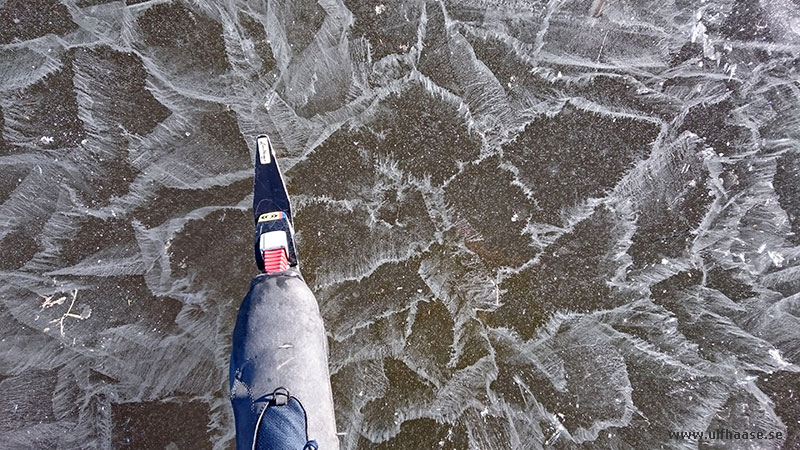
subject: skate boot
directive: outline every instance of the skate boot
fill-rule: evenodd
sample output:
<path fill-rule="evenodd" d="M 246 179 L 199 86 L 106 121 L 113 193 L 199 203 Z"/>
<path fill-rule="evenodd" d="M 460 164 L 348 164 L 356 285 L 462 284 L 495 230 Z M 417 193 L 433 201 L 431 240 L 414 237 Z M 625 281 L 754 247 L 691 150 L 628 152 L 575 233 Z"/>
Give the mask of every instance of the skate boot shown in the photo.
<path fill-rule="evenodd" d="M 280 272 L 298 265 L 294 236 L 294 229 L 290 202 L 284 181 L 276 160 L 274 151 L 268 136 L 261 135 L 257 137 L 257 148 L 255 160 L 254 192 L 253 203 L 255 226 L 255 258 L 259 271 L 266 273 Z"/>

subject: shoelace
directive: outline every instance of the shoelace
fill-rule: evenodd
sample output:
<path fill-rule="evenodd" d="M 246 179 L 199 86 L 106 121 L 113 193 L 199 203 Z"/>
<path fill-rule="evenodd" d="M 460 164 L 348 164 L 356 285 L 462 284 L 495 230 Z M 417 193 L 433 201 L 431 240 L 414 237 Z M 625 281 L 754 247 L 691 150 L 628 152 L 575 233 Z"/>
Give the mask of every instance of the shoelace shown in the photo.
<path fill-rule="evenodd" d="M 268 409 L 273 406 L 285 406 L 288 404 L 291 397 L 287 389 L 283 387 L 278 387 L 271 394 L 266 394 L 256 401 L 268 401 L 258 418 L 255 429 L 258 430 L 262 419 Z M 303 450 L 319 450 L 318 443 L 314 440 L 308 440 L 302 449 Z M 253 449 L 255 449 L 257 444 L 254 437 L 253 445 Z M 301 403 L 299 407 L 303 410 L 303 414 L 305 415 L 305 411 Z"/>

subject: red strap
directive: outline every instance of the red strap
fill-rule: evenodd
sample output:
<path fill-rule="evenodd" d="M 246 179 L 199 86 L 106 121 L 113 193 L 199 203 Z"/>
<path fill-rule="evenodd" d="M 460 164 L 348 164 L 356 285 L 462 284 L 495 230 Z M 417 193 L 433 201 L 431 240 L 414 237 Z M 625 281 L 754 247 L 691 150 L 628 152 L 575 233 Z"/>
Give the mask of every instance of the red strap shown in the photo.
<path fill-rule="evenodd" d="M 288 258 L 285 248 L 277 248 L 279 249 L 265 250 L 263 251 L 263 255 L 265 270 L 266 273 L 280 272 L 288 269 Z"/>

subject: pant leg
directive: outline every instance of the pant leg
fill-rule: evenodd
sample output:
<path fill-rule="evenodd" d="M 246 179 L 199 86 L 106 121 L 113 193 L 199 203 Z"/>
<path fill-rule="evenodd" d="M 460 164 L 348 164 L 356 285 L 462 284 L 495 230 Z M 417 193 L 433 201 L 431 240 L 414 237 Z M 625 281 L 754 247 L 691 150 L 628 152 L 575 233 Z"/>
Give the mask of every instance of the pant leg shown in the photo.
<path fill-rule="evenodd" d="M 255 426 L 261 406 L 254 400 L 283 386 L 303 404 L 308 418 L 308 437 L 317 441 L 321 450 L 334 450 L 338 449 L 327 355 L 327 342 L 317 301 L 297 270 L 291 269 L 277 274 L 262 274 L 254 278 L 249 291 L 240 307 L 233 335 L 233 345 L 230 363 L 230 377 L 231 397 L 236 421 L 237 449 L 250 449 Z"/>

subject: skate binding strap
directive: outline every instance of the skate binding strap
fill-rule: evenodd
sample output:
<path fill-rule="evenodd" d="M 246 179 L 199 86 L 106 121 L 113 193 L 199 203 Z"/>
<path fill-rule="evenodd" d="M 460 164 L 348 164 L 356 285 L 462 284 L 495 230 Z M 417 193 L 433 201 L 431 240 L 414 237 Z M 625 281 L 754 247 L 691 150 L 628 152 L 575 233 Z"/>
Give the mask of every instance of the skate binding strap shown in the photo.
<path fill-rule="evenodd" d="M 264 250 L 262 252 L 264 263 L 264 273 L 273 273 L 287 270 L 289 266 L 288 261 L 287 253 L 285 248 L 279 248 L 281 249 Z"/>
<path fill-rule="evenodd" d="M 259 248 L 261 252 L 264 263 L 263 269 L 265 273 L 271 273 L 280 272 L 288 269 L 289 265 L 288 252 L 289 247 L 286 232 L 279 230 L 266 232 L 260 235 L 259 242 Z"/>

